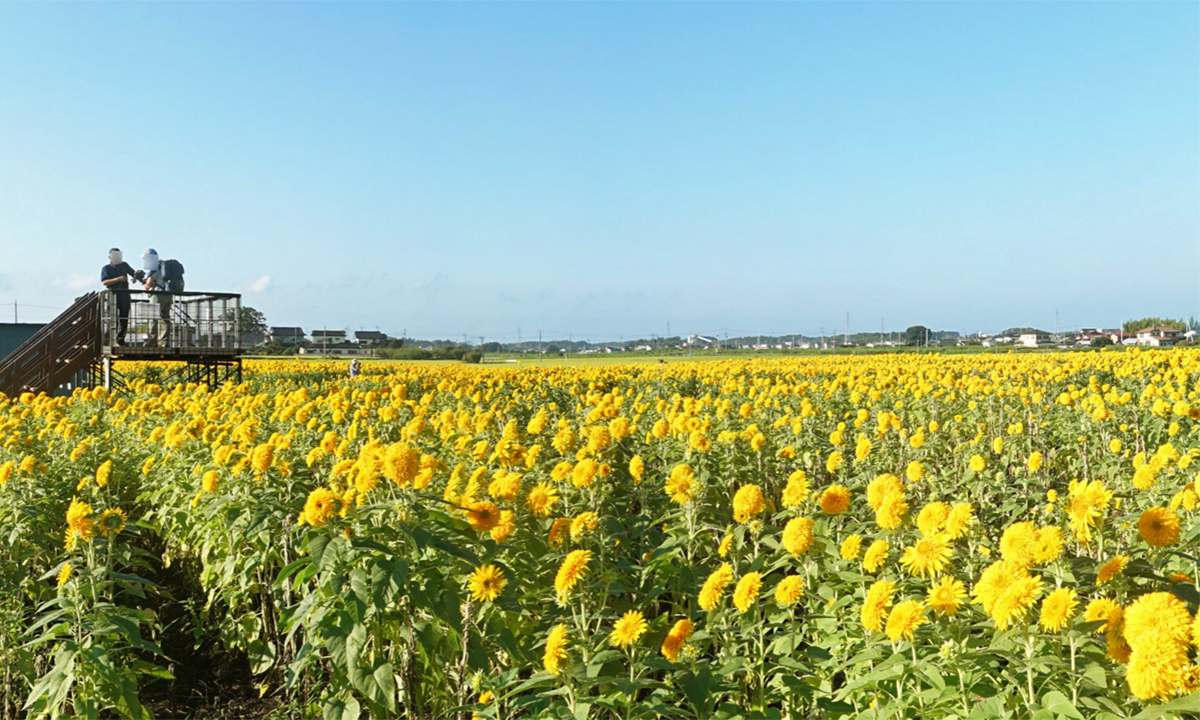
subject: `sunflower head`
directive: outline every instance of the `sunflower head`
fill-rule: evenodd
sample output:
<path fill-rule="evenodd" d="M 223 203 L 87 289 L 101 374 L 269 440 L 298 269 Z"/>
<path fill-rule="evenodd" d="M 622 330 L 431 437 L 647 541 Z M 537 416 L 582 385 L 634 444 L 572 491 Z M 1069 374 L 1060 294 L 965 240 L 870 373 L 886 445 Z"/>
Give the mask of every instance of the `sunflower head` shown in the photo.
<path fill-rule="evenodd" d="M 97 527 L 100 534 L 104 536 L 114 536 L 122 532 L 125 528 L 127 524 L 127 516 L 124 510 L 119 508 L 111 508 L 104 511 L 101 515 L 97 523 Z"/>

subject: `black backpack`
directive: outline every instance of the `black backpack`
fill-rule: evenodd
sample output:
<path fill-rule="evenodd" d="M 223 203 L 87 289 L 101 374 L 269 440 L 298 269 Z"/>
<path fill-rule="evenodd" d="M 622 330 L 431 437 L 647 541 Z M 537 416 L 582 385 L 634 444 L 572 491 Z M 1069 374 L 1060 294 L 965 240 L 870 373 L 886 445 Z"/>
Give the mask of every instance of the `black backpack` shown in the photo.
<path fill-rule="evenodd" d="M 180 261 L 173 259 L 163 260 L 162 277 L 166 282 L 182 280 L 185 272 L 184 267 Z"/>

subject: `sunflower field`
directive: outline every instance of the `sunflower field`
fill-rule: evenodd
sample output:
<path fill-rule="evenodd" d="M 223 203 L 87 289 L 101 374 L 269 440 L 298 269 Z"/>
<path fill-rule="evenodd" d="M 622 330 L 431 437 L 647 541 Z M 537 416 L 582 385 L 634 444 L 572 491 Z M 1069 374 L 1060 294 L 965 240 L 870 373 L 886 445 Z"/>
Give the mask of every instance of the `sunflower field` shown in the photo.
<path fill-rule="evenodd" d="M 1199 519 L 1200 351 L 1176 349 L 1034 354 L 848 356 L 546 369 L 372 363 L 354 380 L 336 363 L 250 361 L 244 385 L 161 387 L 147 371 L 121 395 L 81 389 L 69 397 L 0 398 L 0 717 L 143 717 L 178 714 L 180 678 L 198 652 L 226 659 L 285 717 L 361 718 L 1140 718 L 1200 717 Z"/>

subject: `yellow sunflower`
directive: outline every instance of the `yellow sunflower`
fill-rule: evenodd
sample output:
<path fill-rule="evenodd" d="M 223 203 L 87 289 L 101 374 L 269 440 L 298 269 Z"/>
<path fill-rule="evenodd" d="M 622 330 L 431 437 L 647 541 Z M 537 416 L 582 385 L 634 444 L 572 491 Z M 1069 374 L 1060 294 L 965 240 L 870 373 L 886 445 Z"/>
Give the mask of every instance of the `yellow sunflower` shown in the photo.
<path fill-rule="evenodd" d="M 564 559 L 556 575 L 555 582 L 555 590 L 560 599 L 564 601 L 571 591 L 588 570 L 588 565 L 593 555 L 592 551 L 576 550 L 568 554 Z"/>
<path fill-rule="evenodd" d="M 568 636 L 568 627 L 564 624 L 557 624 L 550 632 L 548 636 L 543 657 L 543 668 L 551 674 L 556 675 L 560 673 L 563 664 L 567 658 Z"/>
<path fill-rule="evenodd" d="M 1063 587 L 1055 590 L 1043 599 L 1040 613 L 1039 624 L 1047 631 L 1054 632 L 1062 629 L 1073 615 L 1078 604 L 1077 595 L 1074 589 Z"/>
<path fill-rule="evenodd" d="M 761 590 L 761 573 L 751 572 L 743 576 L 738 582 L 733 595 L 734 604 L 740 612 L 745 612 L 756 603 Z"/>
<path fill-rule="evenodd" d="M 864 627 L 871 631 L 879 632 L 883 631 L 888 608 L 892 602 L 892 597 L 895 587 L 893 582 L 888 580 L 878 580 L 868 589 L 865 601 L 860 611 L 860 619 Z"/>
<path fill-rule="evenodd" d="M 636 610 L 629 610 L 615 623 L 609 639 L 611 643 L 623 649 L 635 642 L 646 632 L 648 625 L 642 613 Z"/>
<path fill-rule="evenodd" d="M 933 584 L 927 592 L 926 605 L 937 614 L 951 616 L 957 614 L 962 602 L 967 596 L 966 588 L 962 582 L 951 577 L 944 577 Z"/>
<path fill-rule="evenodd" d="M 891 641 L 896 642 L 902 639 L 912 640 L 916 629 L 926 622 L 924 607 L 920 601 L 907 600 L 898 604 L 891 610 L 886 623 L 885 633 Z"/>
<path fill-rule="evenodd" d="M 735 522 L 746 523 L 764 511 L 766 507 L 763 495 L 760 486 L 753 484 L 746 484 L 739 488 L 733 499 L 733 510 Z"/>
<path fill-rule="evenodd" d="M 1155 547 L 1163 547 L 1174 544 L 1179 540 L 1181 525 L 1178 515 L 1173 511 L 1167 508 L 1159 506 L 1150 508 L 1142 513 L 1138 523 L 1139 536 L 1148 544 Z"/>
<path fill-rule="evenodd" d="M 849 508 L 851 496 L 849 490 L 845 487 L 839 484 L 834 484 L 825 489 L 822 493 L 820 499 L 820 504 L 822 511 L 829 515 L 837 515 L 843 513 Z"/>
<path fill-rule="evenodd" d="M 713 571 L 705 581 L 699 594 L 699 604 L 703 610 L 708 611 L 714 610 L 724 597 L 725 591 L 733 576 L 732 566 L 727 562 L 721 564 L 717 569 Z"/>
<path fill-rule="evenodd" d="M 923 577 L 927 576 L 936 577 L 945 570 L 953 553 L 948 538 L 940 534 L 931 534 L 923 537 L 914 545 L 904 549 L 900 562 L 912 575 Z"/>
<path fill-rule="evenodd" d="M 662 643 L 661 652 L 666 659 L 672 662 L 676 662 L 682 649 L 694 630 L 694 624 L 689 619 L 681 619 L 674 624 Z"/>
<path fill-rule="evenodd" d="M 475 569 L 468 581 L 468 587 L 473 598 L 480 602 L 493 602 L 502 592 L 507 583 L 506 579 L 502 570 L 494 565 L 490 564 L 484 564 Z"/>
<path fill-rule="evenodd" d="M 127 516 L 124 510 L 117 508 L 111 508 L 104 511 L 101 515 L 97 524 L 100 534 L 106 536 L 114 536 L 120 534 L 125 528 L 127 524 Z"/>

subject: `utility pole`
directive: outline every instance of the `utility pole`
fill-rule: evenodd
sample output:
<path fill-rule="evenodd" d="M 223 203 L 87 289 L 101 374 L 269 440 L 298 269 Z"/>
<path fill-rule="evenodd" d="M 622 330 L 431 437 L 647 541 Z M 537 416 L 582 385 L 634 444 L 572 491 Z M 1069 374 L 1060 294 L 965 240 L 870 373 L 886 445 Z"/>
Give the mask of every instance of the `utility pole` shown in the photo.
<path fill-rule="evenodd" d="M 538 332 L 538 347 L 539 363 L 543 362 L 542 361 L 542 332 L 540 329 Z"/>
<path fill-rule="evenodd" d="M 482 364 L 484 360 L 484 347 L 483 349 L 484 341 L 484 337 L 479 335 L 481 357 L 480 362 Z"/>
<path fill-rule="evenodd" d="M 569 360 L 569 353 L 571 349 L 571 345 L 573 344 L 573 334 L 569 333 L 569 340 L 566 352 L 565 358 Z"/>
<path fill-rule="evenodd" d="M 14 299 L 14 324 L 18 324 L 18 303 Z"/>

